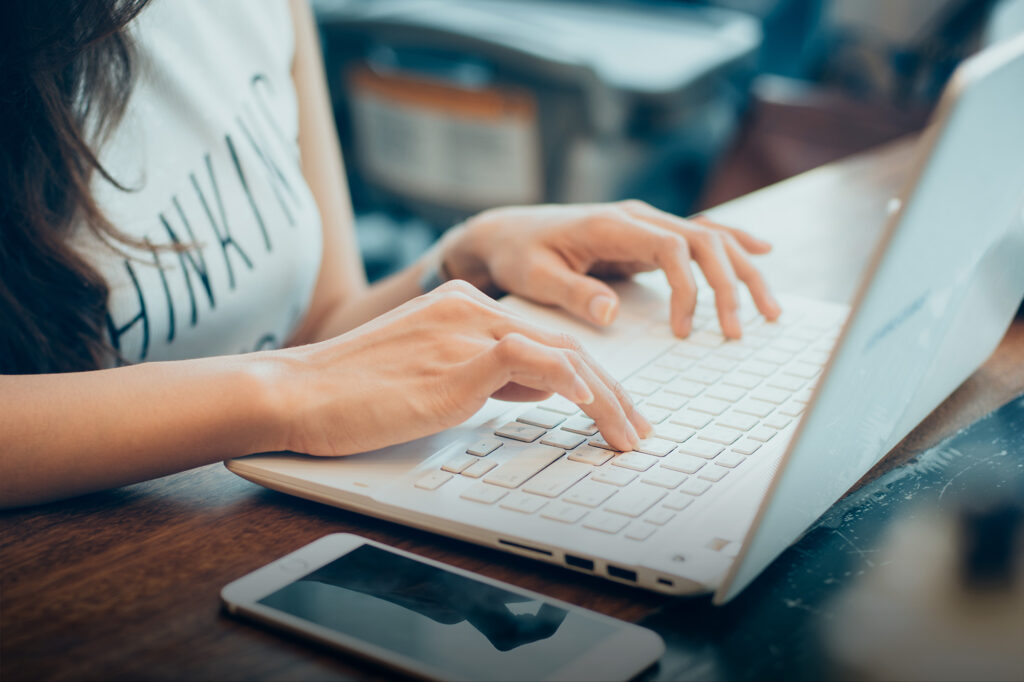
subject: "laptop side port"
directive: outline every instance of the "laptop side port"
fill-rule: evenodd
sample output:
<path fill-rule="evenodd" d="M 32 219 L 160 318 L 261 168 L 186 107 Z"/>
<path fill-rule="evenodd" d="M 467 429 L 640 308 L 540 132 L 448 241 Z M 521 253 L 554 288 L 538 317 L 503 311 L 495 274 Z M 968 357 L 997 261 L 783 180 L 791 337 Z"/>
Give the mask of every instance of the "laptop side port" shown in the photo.
<path fill-rule="evenodd" d="M 568 554 L 564 554 L 565 565 L 590 571 L 594 571 L 594 563 L 592 560 Z"/>
<path fill-rule="evenodd" d="M 609 576 L 623 580 L 633 582 L 637 582 L 637 572 L 615 566 L 609 564 L 606 568 Z"/>
<path fill-rule="evenodd" d="M 666 578 L 661 577 L 657 577 L 657 583 L 671 587 L 675 585 L 673 581 Z"/>

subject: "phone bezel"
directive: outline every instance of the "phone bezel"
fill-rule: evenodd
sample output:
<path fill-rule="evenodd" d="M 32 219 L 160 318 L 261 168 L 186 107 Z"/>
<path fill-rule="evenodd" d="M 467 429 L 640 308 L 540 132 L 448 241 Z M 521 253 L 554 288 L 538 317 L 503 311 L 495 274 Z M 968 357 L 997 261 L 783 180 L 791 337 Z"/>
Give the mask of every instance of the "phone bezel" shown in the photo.
<path fill-rule="evenodd" d="M 228 612 L 241 615 L 371 660 L 414 676 L 432 680 L 453 680 L 452 672 L 439 670 L 416 659 L 261 604 L 260 600 L 296 580 L 365 544 L 374 546 L 431 566 L 534 599 L 542 600 L 569 611 L 581 612 L 592 618 L 615 625 L 617 631 L 578 657 L 553 670 L 544 680 L 623 680 L 633 677 L 657 661 L 666 651 L 662 639 L 652 631 L 553 598 L 392 547 L 357 535 L 339 533 L 325 536 L 258 569 L 221 589 L 221 599 Z"/>

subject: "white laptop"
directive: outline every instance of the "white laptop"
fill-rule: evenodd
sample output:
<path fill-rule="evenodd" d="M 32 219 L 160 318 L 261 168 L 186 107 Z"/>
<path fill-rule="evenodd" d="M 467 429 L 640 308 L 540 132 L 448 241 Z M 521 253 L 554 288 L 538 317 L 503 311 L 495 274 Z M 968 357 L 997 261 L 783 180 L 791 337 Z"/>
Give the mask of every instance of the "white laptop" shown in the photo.
<path fill-rule="evenodd" d="M 719 333 L 709 290 L 702 291 L 692 335 L 682 341 L 669 334 L 667 288 L 656 274 L 618 286 L 623 299 L 620 318 L 607 330 L 596 330 L 557 312 L 508 296 L 501 302 L 542 325 L 572 333 L 623 383 L 655 426 L 655 436 L 629 454 L 609 451 L 587 417 L 561 397 L 529 405 L 490 401 L 472 420 L 439 435 L 369 453 L 334 459 L 285 454 L 254 455 L 227 462 L 230 471 L 269 488 L 657 591 L 676 594 L 714 592 L 718 604 L 731 599 L 991 355 L 1024 297 L 1024 40 L 1023 36 L 976 55 L 958 68 L 920 142 L 914 172 L 889 223 L 852 307 L 782 295 L 783 318 L 768 324 L 747 302 L 743 340 L 726 342 Z"/>

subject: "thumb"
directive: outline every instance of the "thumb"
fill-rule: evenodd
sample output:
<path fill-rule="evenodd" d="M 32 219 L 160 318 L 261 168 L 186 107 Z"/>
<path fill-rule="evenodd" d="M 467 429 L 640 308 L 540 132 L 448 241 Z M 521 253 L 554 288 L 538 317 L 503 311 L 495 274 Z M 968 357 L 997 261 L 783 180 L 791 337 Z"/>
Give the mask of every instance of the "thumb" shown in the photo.
<path fill-rule="evenodd" d="M 528 285 L 530 297 L 541 302 L 560 306 L 575 316 L 601 326 L 609 325 L 616 317 L 619 306 L 619 299 L 616 293 L 605 283 L 595 278 L 577 273 L 563 263 L 552 263 L 545 267 L 535 269 Z"/>

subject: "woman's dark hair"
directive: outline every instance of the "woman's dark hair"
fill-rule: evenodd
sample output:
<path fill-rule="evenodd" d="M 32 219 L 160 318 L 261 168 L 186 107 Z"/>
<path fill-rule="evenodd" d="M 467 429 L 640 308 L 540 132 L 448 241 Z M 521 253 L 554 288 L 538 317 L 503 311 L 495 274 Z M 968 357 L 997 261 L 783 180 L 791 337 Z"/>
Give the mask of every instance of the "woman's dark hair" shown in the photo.
<path fill-rule="evenodd" d="M 77 371 L 101 367 L 114 357 L 103 331 L 109 288 L 99 273 L 67 243 L 73 226 L 81 225 L 109 241 L 132 244 L 107 221 L 90 193 L 90 182 L 96 172 L 117 185 L 97 159 L 96 150 L 124 113 L 133 82 L 132 45 L 124 29 L 148 0 L 0 0 L 0 374 Z"/>

